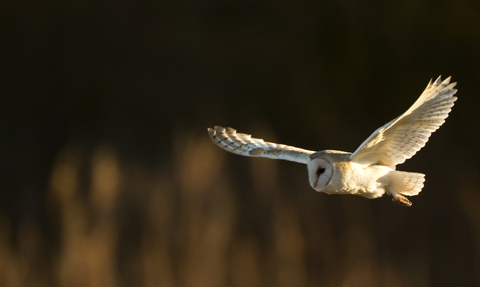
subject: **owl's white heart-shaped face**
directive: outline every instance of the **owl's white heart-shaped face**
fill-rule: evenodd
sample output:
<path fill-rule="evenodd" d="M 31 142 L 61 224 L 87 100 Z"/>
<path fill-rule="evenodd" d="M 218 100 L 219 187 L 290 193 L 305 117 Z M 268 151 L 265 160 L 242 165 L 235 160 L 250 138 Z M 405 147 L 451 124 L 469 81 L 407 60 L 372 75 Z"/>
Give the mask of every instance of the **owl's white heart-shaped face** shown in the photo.
<path fill-rule="evenodd" d="M 330 183 L 333 176 L 334 170 L 333 164 L 324 159 L 320 158 L 316 158 L 311 160 L 307 163 L 309 178 L 310 183 L 311 187 L 317 191 L 322 191 L 326 189 Z"/>

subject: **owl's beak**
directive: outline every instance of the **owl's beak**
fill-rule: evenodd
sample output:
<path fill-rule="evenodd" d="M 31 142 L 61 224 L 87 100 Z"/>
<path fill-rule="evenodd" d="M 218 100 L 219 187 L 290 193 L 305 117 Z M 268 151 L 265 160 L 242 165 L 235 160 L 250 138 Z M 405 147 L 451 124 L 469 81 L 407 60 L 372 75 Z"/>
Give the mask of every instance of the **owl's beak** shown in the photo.
<path fill-rule="evenodd" d="M 318 183 L 319 177 L 315 178 L 317 179 L 312 183 L 312 188 L 316 190 L 316 187 Z"/>

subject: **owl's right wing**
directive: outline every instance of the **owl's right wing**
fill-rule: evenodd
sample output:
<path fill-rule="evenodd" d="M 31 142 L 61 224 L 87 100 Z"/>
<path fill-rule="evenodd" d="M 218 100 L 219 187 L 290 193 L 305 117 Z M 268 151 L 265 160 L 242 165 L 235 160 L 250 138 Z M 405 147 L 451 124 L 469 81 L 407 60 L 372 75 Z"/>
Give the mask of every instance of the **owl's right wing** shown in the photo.
<path fill-rule="evenodd" d="M 410 158 L 425 145 L 431 134 L 443 124 L 456 100 L 455 94 L 457 90 L 454 88 L 457 83 L 450 83 L 450 76 L 442 81 L 440 77 L 435 81 L 430 81 L 425 90 L 411 107 L 403 114 L 378 129 L 366 140 L 360 146 L 351 156 L 352 161 L 362 164 L 380 164 L 388 166 L 392 168 Z"/>
<path fill-rule="evenodd" d="M 249 135 L 241 133 L 237 133 L 236 129 L 228 128 L 224 128 L 216 125 L 214 128 L 208 128 L 209 136 L 216 145 L 230 152 L 240 155 L 254 157 L 263 157 L 273 159 L 281 159 L 306 164 L 310 154 L 314 153 L 314 151 L 307 150 L 290 146 L 268 142 L 266 142 L 261 139 L 253 138 Z"/>

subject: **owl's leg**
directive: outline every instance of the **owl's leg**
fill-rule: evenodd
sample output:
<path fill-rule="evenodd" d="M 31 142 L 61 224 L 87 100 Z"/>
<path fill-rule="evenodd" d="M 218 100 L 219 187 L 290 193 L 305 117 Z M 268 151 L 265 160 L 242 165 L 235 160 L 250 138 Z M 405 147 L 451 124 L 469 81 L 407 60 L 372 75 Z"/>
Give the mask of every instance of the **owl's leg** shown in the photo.
<path fill-rule="evenodd" d="M 413 204 L 403 195 L 396 191 L 393 187 L 389 186 L 387 186 L 386 189 L 388 193 L 392 196 L 392 201 L 400 205 L 409 207 L 410 206 Z"/>

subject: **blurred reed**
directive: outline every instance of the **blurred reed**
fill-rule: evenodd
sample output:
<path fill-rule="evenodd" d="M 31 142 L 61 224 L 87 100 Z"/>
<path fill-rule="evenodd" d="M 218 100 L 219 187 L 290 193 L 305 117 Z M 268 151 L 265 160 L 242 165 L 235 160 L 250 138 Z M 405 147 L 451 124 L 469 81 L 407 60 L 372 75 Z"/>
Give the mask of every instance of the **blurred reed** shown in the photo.
<path fill-rule="evenodd" d="M 381 234 L 372 201 L 354 197 L 329 197 L 312 192 L 306 183 L 304 171 L 300 166 L 270 160 L 237 158 L 220 150 L 203 134 L 183 132 L 175 135 L 172 153 L 172 164 L 150 169 L 139 163 L 123 161 L 113 145 L 101 145 L 88 152 L 83 148 L 71 144 L 59 151 L 51 173 L 47 205 L 55 232 L 46 235 L 31 223 L 22 222 L 15 249 L 11 243 L 11 229 L 7 220 L 0 217 L 0 286 L 166 286 L 219 287 L 228 286 L 385 286 L 431 286 L 428 258 L 417 252 L 405 254 L 405 259 L 394 259 L 404 250 L 395 251 L 395 245 L 382 249 L 382 241 L 391 236 Z M 465 208 L 479 231 L 477 199 L 464 198 Z M 266 128 L 256 129 L 273 141 L 276 137 Z M 47 254 L 46 243 L 49 239 L 55 242 L 52 254 Z M 476 189 L 477 183 L 466 182 L 464 188 Z M 393 203 L 377 200 L 382 205 Z M 326 198 L 334 200 L 325 203 Z"/>

